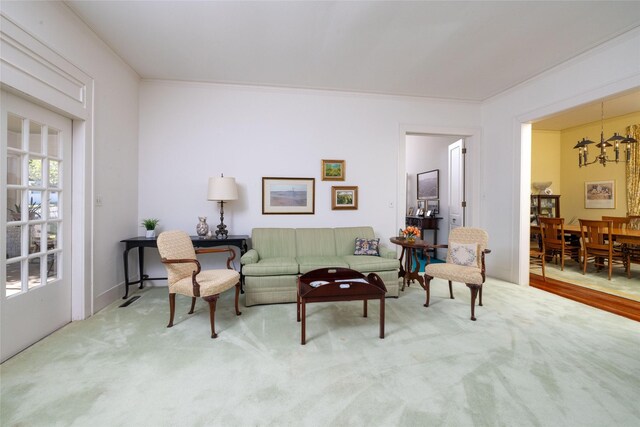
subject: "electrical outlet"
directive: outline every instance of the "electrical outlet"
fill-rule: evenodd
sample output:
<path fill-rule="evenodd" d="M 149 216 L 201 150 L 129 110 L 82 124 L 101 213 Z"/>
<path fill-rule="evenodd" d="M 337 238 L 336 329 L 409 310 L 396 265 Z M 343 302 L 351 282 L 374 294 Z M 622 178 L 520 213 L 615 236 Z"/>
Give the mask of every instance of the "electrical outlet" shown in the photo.
<path fill-rule="evenodd" d="M 103 199 L 101 195 L 97 195 L 99 196 L 96 196 L 95 203 L 97 207 L 101 207 L 103 204 Z"/>

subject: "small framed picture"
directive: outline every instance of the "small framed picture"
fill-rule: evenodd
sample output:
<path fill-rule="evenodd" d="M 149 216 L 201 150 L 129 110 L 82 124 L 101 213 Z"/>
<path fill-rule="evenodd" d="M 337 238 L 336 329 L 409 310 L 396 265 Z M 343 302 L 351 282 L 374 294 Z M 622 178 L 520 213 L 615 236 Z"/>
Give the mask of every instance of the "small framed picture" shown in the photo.
<path fill-rule="evenodd" d="M 615 209 L 615 181 L 610 180 L 608 181 L 599 181 L 585 182 L 585 208 L 590 209 Z"/>
<path fill-rule="evenodd" d="M 417 203 L 417 207 L 423 209 L 425 208 L 425 200 L 418 200 Z"/>
<path fill-rule="evenodd" d="M 414 212 L 414 207 L 409 207 L 407 214 L 407 216 L 413 216 Z"/>
<path fill-rule="evenodd" d="M 431 217 L 433 212 L 431 211 L 433 210 L 427 210 L 425 216 L 427 217 Z"/>
<path fill-rule="evenodd" d="M 418 208 L 416 214 L 416 216 L 423 216 L 424 212 L 424 209 L 420 208 Z"/>
<path fill-rule="evenodd" d="M 434 216 L 439 213 L 439 200 L 427 200 L 426 203 L 426 209 L 431 211 L 433 216 Z"/>
<path fill-rule="evenodd" d="M 345 181 L 345 160 L 326 160 L 322 159 L 322 181 Z"/>
<path fill-rule="evenodd" d="M 332 186 L 332 210 L 358 210 L 358 186 Z"/>

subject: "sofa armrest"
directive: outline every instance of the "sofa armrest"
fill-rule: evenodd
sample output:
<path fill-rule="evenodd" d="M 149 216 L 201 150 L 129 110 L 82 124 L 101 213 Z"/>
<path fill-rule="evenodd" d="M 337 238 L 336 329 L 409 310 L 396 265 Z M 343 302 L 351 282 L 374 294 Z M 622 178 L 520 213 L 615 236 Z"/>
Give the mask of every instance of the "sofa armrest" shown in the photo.
<path fill-rule="evenodd" d="M 242 265 L 251 264 L 257 263 L 260 259 L 258 252 L 254 249 L 251 249 L 245 253 L 241 258 L 241 263 Z"/>
<path fill-rule="evenodd" d="M 397 258 L 396 251 L 390 249 L 383 246 L 379 246 L 379 253 L 380 257 L 390 259 L 395 259 Z"/>

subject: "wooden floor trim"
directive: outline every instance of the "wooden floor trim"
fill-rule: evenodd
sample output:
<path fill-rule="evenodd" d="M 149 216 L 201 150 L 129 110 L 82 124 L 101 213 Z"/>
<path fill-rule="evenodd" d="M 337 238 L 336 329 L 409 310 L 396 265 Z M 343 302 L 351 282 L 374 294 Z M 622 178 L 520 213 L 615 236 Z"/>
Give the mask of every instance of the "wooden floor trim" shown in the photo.
<path fill-rule="evenodd" d="M 556 294 L 575 301 L 622 316 L 626 317 L 633 320 L 640 321 L 640 302 L 599 291 L 549 278 L 543 279 L 541 275 L 530 274 L 530 286 Z"/>

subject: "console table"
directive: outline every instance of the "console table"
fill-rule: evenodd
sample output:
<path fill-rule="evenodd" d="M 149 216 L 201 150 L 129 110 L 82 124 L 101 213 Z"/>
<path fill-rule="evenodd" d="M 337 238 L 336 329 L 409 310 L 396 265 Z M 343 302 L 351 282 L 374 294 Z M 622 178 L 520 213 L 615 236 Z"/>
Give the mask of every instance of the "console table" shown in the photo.
<path fill-rule="evenodd" d="M 424 240 L 424 230 L 434 230 L 434 238 L 433 245 L 437 245 L 438 222 L 440 220 L 444 218 L 440 217 L 428 217 L 410 216 L 406 216 L 405 221 L 405 226 L 414 226 L 420 229 L 420 240 Z M 431 247 L 423 250 L 425 251 L 432 252 L 431 256 L 436 257 L 436 248 Z"/>
<path fill-rule="evenodd" d="M 144 273 L 144 248 L 157 248 L 157 238 L 135 237 L 125 239 L 120 241 L 125 244 L 125 249 L 123 254 L 125 283 L 125 295 L 122 299 L 127 299 L 130 285 L 140 284 L 139 289 L 142 289 L 146 280 L 165 280 L 166 277 L 151 278 Z M 197 236 L 190 236 L 193 244 L 195 248 L 203 248 L 221 246 L 234 246 L 239 248 L 242 256 L 248 250 L 247 243 L 249 236 L 245 235 L 229 235 L 227 239 L 208 239 Z M 140 279 L 135 281 L 129 281 L 129 273 L 128 252 L 134 248 L 138 248 L 139 274 Z"/>

